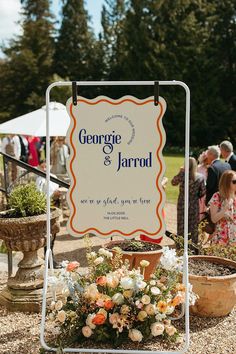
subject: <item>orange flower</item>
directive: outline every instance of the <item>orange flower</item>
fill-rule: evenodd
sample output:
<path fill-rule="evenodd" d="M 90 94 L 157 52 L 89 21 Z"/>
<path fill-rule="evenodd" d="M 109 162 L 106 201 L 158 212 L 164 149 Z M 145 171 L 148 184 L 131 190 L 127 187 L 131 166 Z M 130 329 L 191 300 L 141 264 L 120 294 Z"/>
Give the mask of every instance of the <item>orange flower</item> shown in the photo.
<path fill-rule="evenodd" d="M 176 290 L 179 291 L 185 291 L 185 285 L 180 283 L 179 283 L 177 284 L 176 285 Z"/>
<path fill-rule="evenodd" d="M 100 325 L 104 324 L 104 323 L 106 319 L 107 318 L 103 315 L 105 314 L 99 313 L 98 312 L 92 320 L 92 323 L 96 325 Z"/>
<path fill-rule="evenodd" d="M 104 307 L 106 311 L 107 309 L 107 311 L 114 307 L 114 302 L 113 304 L 112 300 L 106 300 L 104 303 Z"/>
<path fill-rule="evenodd" d="M 161 299 L 157 304 L 158 311 L 163 313 L 166 312 L 167 308 L 167 303 L 165 301 L 161 301 Z"/>
<path fill-rule="evenodd" d="M 76 261 L 72 261 L 74 262 L 71 262 L 67 265 L 66 270 L 70 272 L 74 271 L 76 269 L 80 266 L 80 263 Z"/>
<path fill-rule="evenodd" d="M 178 295 L 176 295 L 172 300 L 170 303 L 171 306 L 175 307 L 181 303 L 182 303 L 182 297 Z"/>
<path fill-rule="evenodd" d="M 105 286 L 107 282 L 107 280 L 105 276 L 101 276 L 96 279 L 96 284 L 101 286 Z"/>

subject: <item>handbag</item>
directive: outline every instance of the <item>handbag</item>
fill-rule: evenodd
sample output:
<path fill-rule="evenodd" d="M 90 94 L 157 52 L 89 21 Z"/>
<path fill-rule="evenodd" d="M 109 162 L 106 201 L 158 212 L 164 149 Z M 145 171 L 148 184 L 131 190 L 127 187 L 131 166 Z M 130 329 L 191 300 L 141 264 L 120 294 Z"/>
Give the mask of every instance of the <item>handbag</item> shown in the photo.
<path fill-rule="evenodd" d="M 210 209 L 209 209 L 203 213 L 201 213 L 205 215 L 204 216 L 200 222 L 202 226 L 201 225 L 201 230 L 209 234 L 213 234 L 216 228 L 216 224 L 211 220 Z"/>

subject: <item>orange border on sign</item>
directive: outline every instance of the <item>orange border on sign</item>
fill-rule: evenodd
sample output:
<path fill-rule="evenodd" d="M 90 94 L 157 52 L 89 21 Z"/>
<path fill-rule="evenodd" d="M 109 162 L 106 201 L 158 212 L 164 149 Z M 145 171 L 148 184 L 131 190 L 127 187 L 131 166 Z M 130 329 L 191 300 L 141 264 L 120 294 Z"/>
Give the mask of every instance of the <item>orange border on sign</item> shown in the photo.
<path fill-rule="evenodd" d="M 158 180 L 163 170 L 162 162 L 159 156 L 159 152 L 162 146 L 163 138 L 159 124 L 159 122 L 162 116 L 163 111 L 163 107 L 161 103 L 162 102 L 158 102 L 160 109 L 160 114 L 158 115 L 156 124 L 157 130 L 160 135 L 160 143 L 158 147 L 156 152 L 157 160 L 159 161 L 161 168 L 157 176 L 156 181 L 156 185 L 157 189 L 160 193 L 161 198 L 156 208 L 156 214 L 160 224 L 159 229 L 155 233 L 151 233 L 146 231 L 142 229 L 137 229 L 129 233 L 125 233 L 119 230 L 112 230 L 108 232 L 100 232 L 97 228 L 93 227 L 87 229 L 83 231 L 80 231 L 74 228 L 73 224 L 73 220 L 75 216 L 76 212 L 76 207 L 72 198 L 72 194 L 76 186 L 76 178 L 72 166 L 76 153 L 75 147 L 72 140 L 72 136 L 76 128 L 76 124 L 77 122 L 72 110 L 74 104 L 70 103 L 70 112 L 73 122 L 73 126 L 69 137 L 71 146 L 73 151 L 72 158 L 70 162 L 70 171 L 73 178 L 73 181 L 69 196 L 73 209 L 72 215 L 70 219 L 70 226 L 73 231 L 78 234 L 81 235 L 94 231 L 103 236 L 108 236 L 114 233 L 118 233 L 124 236 L 131 236 L 136 233 L 141 233 L 150 236 L 154 236 L 158 234 L 163 226 L 162 218 L 159 215 L 158 211 L 160 206 L 162 202 L 162 198 L 163 196 L 158 184 Z M 114 105 L 118 105 L 124 102 L 131 102 L 137 105 L 143 105 L 154 101 L 153 99 L 147 100 L 143 102 L 137 102 L 131 99 L 124 99 L 118 102 L 113 102 L 107 99 L 101 99 L 96 102 L 91 102 L 84 99 L 78 99 L 76 103 L 82 102 L 91 105 L 95 105 L 102 102 L 106 102 Z"/>

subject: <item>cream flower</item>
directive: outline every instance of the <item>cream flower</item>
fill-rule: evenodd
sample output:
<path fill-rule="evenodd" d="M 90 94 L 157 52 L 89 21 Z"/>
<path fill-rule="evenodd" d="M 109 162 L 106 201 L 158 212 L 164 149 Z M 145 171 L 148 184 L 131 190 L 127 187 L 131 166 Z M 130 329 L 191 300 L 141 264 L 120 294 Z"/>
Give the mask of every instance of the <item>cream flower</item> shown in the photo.
<path fill-rule="evenodd" d="M 166 325 L 165 328 L 166 333 L 170 336 L 173 336 L 177 331 L 175 327 L 171 325 Z"/>
<path fill-rule="evenodd" d="M 55 304 L 55 310 L 57 311 L 61 310 L 63 306 L 63 302 L 60 300 L 58 300 Z"/>
<path fill-rule="evenodd" d="M 156 322 L 152 324 L 150 328 L 151 330 L 152 335 L 155 337 L 163 334 L 164 330 L 165 330 L 165 326 L 161 323 L 160 322 Z"/>
<path fill-rule="evenodd" d="M 106 277 L 107 283 L 106 283 L 108 287 L 115 288 L 117 287 L 119 283 L 119 279 L 116 275 L 111 273 L 112 274 L 108 274 Z"/>
<path fill-rule="evenodd" d="M 53 313 L 50 313 L 48 316 L 48 317 L 50 321 L 54 321 L 55 319 L 55 317 Z"/>
<path fill-rule="evenodd" d="M 150 262 L 146 260 L 143 260 L 140 262 L 140 266 L 144 268 L 148 267 L 150 264 Z"/>
<path fill-rule="evenodd" d="M 96 284 L 90 284 L 85 290 L 85 297 L 92 299 L 90 300 L 94 300 L 96 299 L 98 294 L 98 290 Z"/>
<path fill-rule="evenodd" d="M 143 281 L 139 280 L 141 281 L 137 281 L 136 284 L 137 288 L 140 290 L 142 290 L 146 287 L 147 283 Z"/>
<path fill-rule="evenodd" d="M 148 315 L 154 315 L 155 313 L 155 308 L 153 304 L 149 304 L 145 306 L 145 311 L 146 311 Z"/>
<path fill-rule="evenodd" d="M 62 310 L 58 312 L 57 316 L 57 320 L 62 323 L 64 323 L 66 318 L 66 314 L 64 310 Z"/>
<path fill-rule="evenodd" d="M 150 298 L 148 295 L 143 295 L 141 299 L 141 302 L 145 305 L 149 304 L 151 299 Z"/>
<path fill-rule="evenodd" d="M 139 321 L 143 321 L 147 318 L 147 314 L 146 311 L 141 311 L 139 312 L 137 317 Z"/>
<path fill-rule="evenodd" d="M 85 337 L 87 337 L 87 338 L 91 336 L 93 332 L 92 331 L 90 327 L 89 326 L 85 326 L 82 328 L 82 332 Z"/>
<path fill-rule="evenodd" d="M 50 309 L 52 312 L 55 308 L 55 303 L 56 305 L 55 301 L 52 301 L 50 305 Z"/>
<path fill-rule="evenodd" d="M 133 290 L 125 290 L 123 293 L 124 297 L 127 298 L 131 298 L 133 294 Z"/>
<path fill-rule="evenodd" d="M 153 287 L 152 286 L 150 290 L 153 295 L 155 295 L 155 296 L 160 294 L 161 292 L 159 288 L 154 286 Z"/>
<path fill-rule="evenodd" d="M 126 305 L 122 305 L 120 310 L 121 314 L 124 314 L 125 315 L 129 313 L 130 311 L 130 310 L 129 306 Z"/>
<path fill-rule="evenodd" d="M 112 313 L 114 314 L 110 314 L 109 317 L 109 321 L 112 325 L 118 322 L 118 321 L 120 317 L 121 316 L 117 313 Z"/>
<path fill-rule="evenodd" d="M 91 329 L 95 329 L 96 327 L 96 325 L 92 323 L 93 318 L 95 317 L 95 313 L 91 314 L 90 313 L 87 317 L 86 321 L 86 325 L 90 327 Z"/>
<path fill-rule="evenodd" d="M 125 277 L 123 277 L 120 281 L 121 286 L 126 290 L 133 289 L 134 289 L 134 285 L 135 285 L 134 279 L 131 278 L 127 276 Z"/>
<path fill-rule="evenodd" d="M 98 265 L 104 262 L 104 258 L 102 257 L 97 257 L 94 261 L 94 265 Z"/>
<path fill-rule="evenodd" d="M 136 342 L 141 342 L 143 338 L 143 337 L 142 333 L 139 330 L 135 329 L 131 329 L 130 331 L 129 329 L 129 333 L 128 335 L 131 340 L 135 342 L 138 341 Z"/>
<path fill-rule="evenodd" d="M 124 296 L 120 293 L 116 293 L 112 298 L 112 300 L 115 304 L 120 305 L 124 302 Z"/>

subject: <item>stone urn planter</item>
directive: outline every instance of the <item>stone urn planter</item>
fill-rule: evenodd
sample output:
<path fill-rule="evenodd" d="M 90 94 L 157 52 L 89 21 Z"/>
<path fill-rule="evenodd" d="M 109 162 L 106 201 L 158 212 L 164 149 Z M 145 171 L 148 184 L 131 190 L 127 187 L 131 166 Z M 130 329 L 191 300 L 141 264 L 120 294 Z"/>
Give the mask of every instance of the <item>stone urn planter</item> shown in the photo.
<path fill-rule="evenodd" d="M 155 271 L 156 267 L 160 260 L 162 253 L 162 247 L 158 244 L 150 242 L 144 241 L 134 241 L 134 242 L 147 245 L 147 251 L 145 247 L 139 250 L 136 246 L 137 250 L 132 250 L 132 246 L 129 251 L 129 244 L 133 242 L 129 240 L 122 241 L 111 241 L 104 246 L 113 252 L 116 252 L 114 248 L 119 247 L 122 251 L 122 261 L 128 260 L 130 264 L 130 269 L 136 268 L 140 267 L 140 262 L 143 260 L 147 260 L 150 264 L 145 269 L 144 278 L 149 279 L 151 274 Z"/>
<path fill-rule="evenodd" d="M 211 256 L 206 256 L 201 255 L 197 256 L 193 256 L 189 257 L 190 262 L 199 261 L 204 261 L 215 264 L 220 265 L 224 268 L 229 269 L 229 275 L 214 276 L 204 275 L 206 276 L 189 274 L 189 281 L 193 286 L 193 290 L 199 297 L 194 306 L 190 306 L 190 313 L 203 317 L 216 317 L 225 316 L 229 314 L 232 310 L 236 302 L 236 262 L 228 259 L 219 257 Z"/>
<path fill-rule="evenodd" d="M 15 276 L 8 279 L 7 286 L 2 292 L 0 296 L 0 303 L 6 305 L 10 310 L 14 310 L 38 312 L 40 308 L 43 284 L 44 261 L 38 256 L 38 250 L 46 245 L 46 223 L 47 215 L 44 214 L 33 216 L 14 218 L 4 217 L 7 211 L 0 213 L 0 239 L 4 240 L 7 248 L 13 251 L 21 251 L 23 254 L 23 258 L 18 265 L 18 269 Z M 54 238 L 56 234 L 60 229 L 59 218 L 61 213 L 59 209 L 55 208 L 51 212 L 51 234 Z"/>

